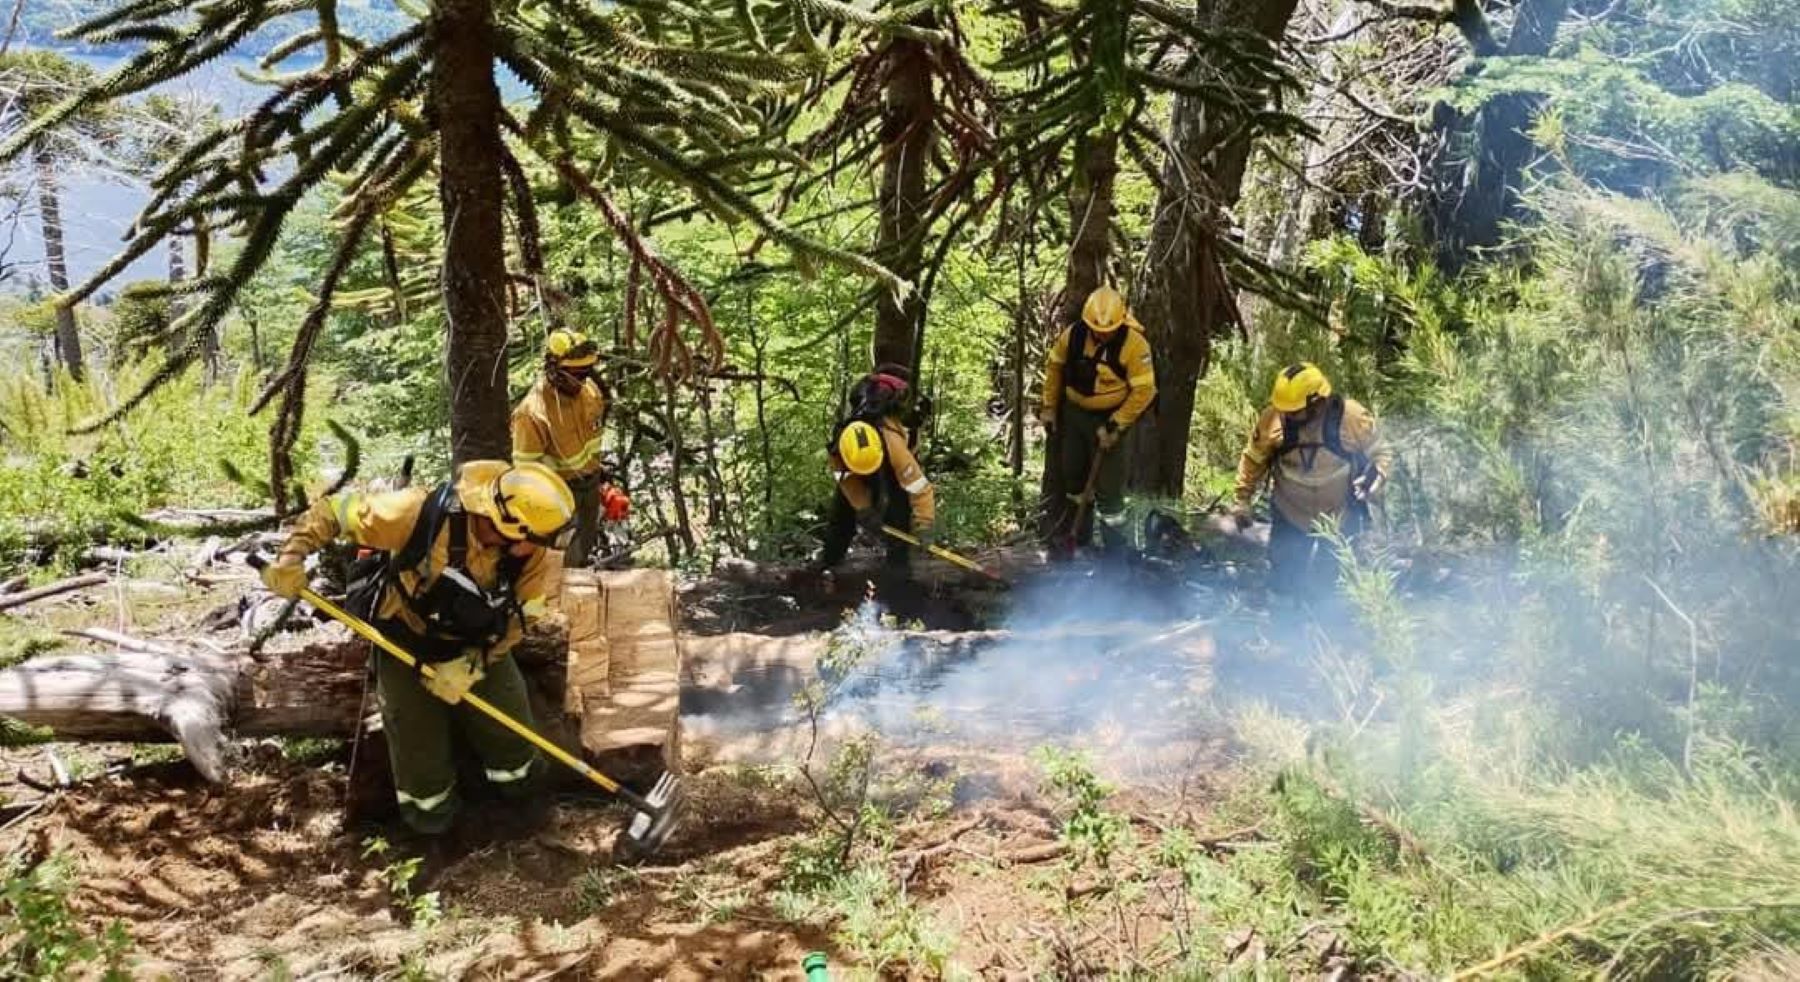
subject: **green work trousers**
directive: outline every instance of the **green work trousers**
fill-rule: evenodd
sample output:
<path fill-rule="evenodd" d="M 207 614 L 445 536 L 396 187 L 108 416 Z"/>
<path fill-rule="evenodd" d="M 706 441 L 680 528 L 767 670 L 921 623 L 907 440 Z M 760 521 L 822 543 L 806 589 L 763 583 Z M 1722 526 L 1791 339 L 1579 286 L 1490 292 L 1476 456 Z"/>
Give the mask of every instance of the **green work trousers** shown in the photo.
<path fill-rule="evenodd" d="M 1122 442 L 1105 453 L 1100 460 L 1095 488 L 1096 500 L 1074 532 L 1074 543 L 1079 549 L 1091 545 L 1097 518 L 1103 544 L 1110 551 L 1121 549 L 1125 545 L 1124 470 L 1124 450 Z M 1063 482 L 1073 510 L 1080 507 L 1077 499 L 1085 487 L 1099 452 L 1097 441 L 1100 428 L 1111 416 L 1111 412 L 1091 411 L 1064 400 L 1059 411 L 1059 438 Z"/>
<path fill-rule="evenodd" d="M 428 692 L 416 670 L 389 656 L 377 654 L 377 676 L 385 734 L 401 812 L 408 825 L 421 833 L 436 834 L 448 830 L 458 805 L 453 731 L 459 731 L 478 757 L 487 779 L 505 796 L 528 794 L 537 751 L 527 742 L 467 704 L 449 705 Z M 471 691 L 528 728 L 532 722 L 525 680 L 512 657 L 492 664 Z"/>
<path fill-rule="evenodd" d="M 593 558 L 594 550 L 600 539 L 600 475 L 597 473 L 568 481 L 575 503 L 575 524 L 563 555 L 563 567 L 576 569 L 588 567 Z"/>

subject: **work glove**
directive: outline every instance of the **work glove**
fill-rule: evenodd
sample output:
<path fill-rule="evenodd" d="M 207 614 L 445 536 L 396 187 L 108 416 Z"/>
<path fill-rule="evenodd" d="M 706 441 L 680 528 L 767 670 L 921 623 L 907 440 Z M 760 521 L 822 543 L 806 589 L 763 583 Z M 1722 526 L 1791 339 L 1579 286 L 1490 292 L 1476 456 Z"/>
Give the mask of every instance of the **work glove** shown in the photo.
<path fill-rule="evenodd" d="M 1056 437 L 1058 425 L 1058 414 L 1055 408 L 1045 407 L 1039 409 L 1038 418 L 1048 437 Z"/>
<path fill-rule="evenodd" d="M 1352 491 L 1357 500 L 1365 502 L 1374 500 L 1378 498 L 1385 485 L 1385 476 L 1379 471 L 1370 471 L 1354 480 L 1352 487 Z"/>
<path fill-rule="evenodd" d="M 485 676 L 481 665 L 482 655 L 478 649 L 468 649 L 460 657 L 432 665 L 433 674 L 423 679 L 424 686 L 435 697 L 451 705 L 461 702 L 473 686 Z"/>
<path fill-rule="evenodd" d="M 938 538 L 937 530 L 931 525 L 914 531 L 913 535 L 919 542 L 922 549 L 928 550 L 937 544 Z"/>
<path fill-rule="evenodd" d="M 1099 449 L 1105 451 L 1113 449 L 1119 441 L 1123 431 L 1110 419 L 1100 427 L 1097 433 L 1096 441 Z"/>
<path fill-rule="evenodd" d="M 1248 528 L 1254 521 L 1248 504 L 1238 503 L 1232 508 L 1229 515 L 1235 526 L 1240 530 Z"/>
<path fill-rule="evenodd" d="M 282 554 L 262 569 L 261 576 L 263 583 L 270 592 L 285 599 L 296 599 L 308 584 L 308 580 L 302 557 L 290 554 Z"/>

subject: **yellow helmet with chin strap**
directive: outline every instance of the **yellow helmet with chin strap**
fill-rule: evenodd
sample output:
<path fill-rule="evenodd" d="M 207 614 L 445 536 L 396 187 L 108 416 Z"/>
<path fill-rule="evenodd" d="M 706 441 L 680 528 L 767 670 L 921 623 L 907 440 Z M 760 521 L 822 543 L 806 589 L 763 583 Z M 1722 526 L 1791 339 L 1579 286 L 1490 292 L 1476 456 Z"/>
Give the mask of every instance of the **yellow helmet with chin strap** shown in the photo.
<path fill-rule="evenodd" d="M 1330 381 L 1317 366 L 1307 361 L 1290 365 L 1277 374 L 1270 398 L 1271 407 L 1282 413 L 1293 413 L 1300 412 L 1315 399 L 1328 398 L 1332 392 Z"/>
<path fill-rule="evenodd" d="M 881 466 L 885 458 L 885 450 L 881 436 L 874 426 L 859 419 L 847 425 L 839 435 L 837 447 L 839 457 L 847 469 L 860 476 L 867 476 L 876 472 Z"/>
<path fill-rule="evenodd" d="M 540 545 L 550 545 L 558 534 L 575 519 L 575 501 L 567 484 L 548 466 L 533 462 L 515 464 L 503 461 L 479 460 L 464 463 L 457 472 L 456 492 L 464 508 L 470 513 L 487 518 L 505 538 L 515 541 L 530 541 Z"/>
<path fill-rule="evenodd" d="M 582 333 L 567 329 L 559 329 L 550 333 L 546 343 L 546 359 L 558 368 L 573 369 L 590 368 L 598 362 L 598 349 L 596 344 Z"/>

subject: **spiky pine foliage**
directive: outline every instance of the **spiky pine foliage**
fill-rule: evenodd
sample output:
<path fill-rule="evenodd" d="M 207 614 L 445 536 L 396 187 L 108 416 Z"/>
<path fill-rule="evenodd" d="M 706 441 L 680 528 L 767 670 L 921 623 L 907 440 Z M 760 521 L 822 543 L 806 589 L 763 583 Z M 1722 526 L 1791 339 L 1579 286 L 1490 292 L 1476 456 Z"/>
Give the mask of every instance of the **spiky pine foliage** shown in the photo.
<path fill-rule="evenodd" d="M 784 205 L 863 168 L 880 168 L 872 198 L 880 217 L 875 257 L 902 276 L 918 281 L 920 289 L 913 295 L 871 292 L 839 321 L 844 325 L 876 306 L 875 362 L 917 363 L 921 350 L 925 307 L 939 270 L 962 230 L 988 210 L 1005 185 L 1003 173 L 981 190 L 980 177 L 993 172 L 999 99 L 984 71 L 967 57 L 968 44 L 953 4 L 929 2 L 887 5 L 889 24 L 864 16 L 850 22 L 865 29 L 853 35 L 854 55 L 837 71 L 821 76 L 796 106 L 810 108 L 842 95 L 836 109 L 820 126 L 792 134 L 802 159 L 826 162 L 824 166 L 797 168 L 782 195 Z M 935 231 L 938 237 L 929 257 L 925 254 Z"/>
<path fill-rule="evenodd" d="M 262 392 L 256 411 L 280 398 L 271 430 L 272 488 L 281 511 L 290 475 L 288 455 L 299 432 L 309 359 L 356 253 L 383 215 L 434 174 L 439 148 L 428 83 L 443 71 L 436 11 L 385 37 L 356 37 L 341 28 L 334 0 L 133 0 L 64 34 L 89 43 L 141 42 L 142 49 L 110 74 L 46 109 L 0 144 L 0 162 L 10 161 L 81 114 L 176 78 L 240 46 L 247 37 L 277 20 L 296 23 L 295 33 L 263 59 L 265 69 L 288 57 L 317 57 L 309 70 L 260 77 L 272 92 L 246 114 L 190 136 L 151 179 L 152 193 L 117 257 L 58 299 L 76 305 L 166 238 L 202 226 L 239 237 L 243 245 L 229 265 L 170 288 L 170 294 L 192 299 L 171 329 L 182 340 L 161 371 L 115 409 L 77 428 L 89 433 L 122 416 L 189 365 L 255 273 L 264 265 L 295 206 L 331 181 L 341 181 L 337 249 L 320 271 L 315 301 L 302 320 L 286 364 Z M 827 28 L 835 20 L 869 21 L 869 16 L 824 0 L 793 0 L 767 8 L 725 2 L 678 3 L 666 0 L 611 6 L 585 0 L 494 4 L 492 42 L 496 60 L 526 83 L 532 94 L 504 120 L 509 202 L 522 240 L 515 254 L 528 278 L 542 271 L 521 158 L 539 159 L 596 205 L 642 267 L 666 313 L 652 338 L 667 371 L 679 374 L 690 360 L 680 328 L 692 324 L 709 356 L 716 359 L 719 340 L 702 296 L 656 256 L 608 197 L 607 183 L 621 174 L 667 180 L 725 219 L 749 221 L 803 262 L 838 264 L 904 288 L 894 276 L 868 259 L 813 243 L 765 211 L 742 188 L 758 159 L 732 151 L 767 125 L 782 95 L 829 64 Z"/>
<path fill-rule="evenodd" d="M 1027 214 L 1072 194 L 1072 183 L 1093 179 L 1095 171 L 1113 172 L 1122 150 L 1140 173 L 1161 188 L 1160 159 L 1166 140 L 1146 114 L 1157 95 L 1176 94 L 1199 99 L 1223 122 L 1220 132 L 1239 131 L 1267 137 L 1311 135 L 1313 129 L 1295 113 L 1281 109 L 1282 96 L 1299 88 L 1298 78 L 1271 41 L 1250 31 L 1221 29 L 1200 24 L 1190 13 L 1159 0 L 1079 0 L 1073 4 L 1044 0 L 998 0 L 991 10 L 1015 23 L 1018 34 L 1004 49 L 996 70 L 1021 73 L 1026 83 L 1005 98 L 1004 152 Z M 1221 234 L 1216 247 L 1238 279 L 1280 295 L 1287 291 L 1270 270 Z M 1111 201 L 1097 204 L 1102 221 L 1111 213 Z M 1107 160 L 1084 161 L 1097 145 Z"/>

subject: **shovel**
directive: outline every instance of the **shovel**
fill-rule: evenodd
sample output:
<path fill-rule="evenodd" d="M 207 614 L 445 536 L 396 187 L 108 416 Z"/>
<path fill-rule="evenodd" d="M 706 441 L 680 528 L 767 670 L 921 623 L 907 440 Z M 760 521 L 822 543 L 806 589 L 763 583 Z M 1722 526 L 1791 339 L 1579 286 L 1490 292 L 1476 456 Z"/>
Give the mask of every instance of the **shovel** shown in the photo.
<path fill-rule="evenodd" d="M 462 701 L 633 808 L 635 812 L 622 832 L 620 842 L 627 859 L 655 855 L 677 825 L 684 800 L 680 780 L 666 771 L 647 794 L 640 796 L 522 724 L 471 691 Z M 372 626 L 306 587 L 299 597 L 426 678 L 436 677 L 432 665 L 423 663 Z M 252 554 L 247 562 L 259 572 L 268 565 L 267 557 Z"/>

